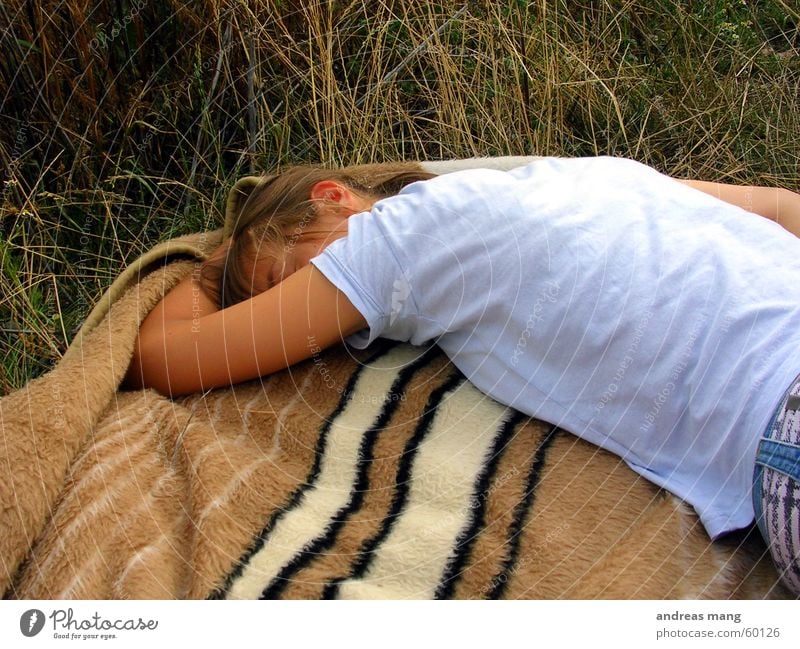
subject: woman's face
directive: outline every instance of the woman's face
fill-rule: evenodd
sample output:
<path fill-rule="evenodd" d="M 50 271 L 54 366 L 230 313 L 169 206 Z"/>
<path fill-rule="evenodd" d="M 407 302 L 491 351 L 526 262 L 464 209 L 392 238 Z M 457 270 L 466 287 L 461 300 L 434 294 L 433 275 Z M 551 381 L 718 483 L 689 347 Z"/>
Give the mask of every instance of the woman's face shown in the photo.
<path fill-rule="evenodd" d="M 359 196 L 346 188 L 333 182 L 323 181 L 312 190 L 312 198 L 328 198 L 328 203 L 319 203 L 314 220 L 298 233 L 296 228 L 289 232 L 285 232 L 287 239 L 286 245 L 273 254 L 264 254 L 252 268 L 253 288 L 254 295 L 267 290 L 306 265 L 334 241 L 347 235 L 347 219 L 354 214 L 370 210 L 375 200 Z"/>
<path fill-rule="evenodd" d="M 336 238 L 310 233 L 295 240 L 289 239 L 286 245 L 274 255 L 266 255 L 256 262 L 253 274 L 254 293 L 260 293 L 275 285 L 290 275 L 308 264 L 312 258 L 320 254 Z"/>

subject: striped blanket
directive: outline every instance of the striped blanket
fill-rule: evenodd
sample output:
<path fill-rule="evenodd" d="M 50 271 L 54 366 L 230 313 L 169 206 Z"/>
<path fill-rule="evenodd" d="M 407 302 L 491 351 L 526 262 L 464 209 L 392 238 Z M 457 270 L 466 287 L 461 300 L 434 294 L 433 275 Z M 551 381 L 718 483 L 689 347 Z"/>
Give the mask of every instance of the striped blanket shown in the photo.
<path fill-rule="evenodd" d="M 89 325 L 55 369 L 0 400 L 0 587 L 8 598 L 201 598 L 226 599 L 273 598 L 786 598 L 755 528 L 710 543 L 691 507 L 643 480 L 616 457 L 551 426 L 498 403 L 476 390 L 436 346 L 420 347 L 379 339 L 366 350 L 335 346 L 284 371 L 227 389 L 169 400 L 151 390 L 119 391 L 140 322 L 166 291 L 193 269 L 192 256 L 201 257 L 221 242 L 221 230 L 176 239 L 158 247 L 127 272 L 88 319 Z"/>

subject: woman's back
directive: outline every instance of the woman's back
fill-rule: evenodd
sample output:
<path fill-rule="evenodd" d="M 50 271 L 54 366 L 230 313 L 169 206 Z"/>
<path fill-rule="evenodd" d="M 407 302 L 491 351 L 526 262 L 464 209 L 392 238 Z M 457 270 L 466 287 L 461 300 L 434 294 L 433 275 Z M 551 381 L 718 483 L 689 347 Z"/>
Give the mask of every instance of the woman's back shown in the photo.
<path fill-rule="evenodd" d="M 712 537 L 749 524 L 753 517 L 750 488 L 756 443 L 783 391 L 800 370 L 800 283 L 789 279 L 800 276 L 800 241 L 776 224 L 703 194 L 634 161 L 614 158 L 544 159 L 511 172 L 471 170 L 417 183 L 348 220 L 348 236 L 333 243 L 311 261 L 363 314 L 371 328 L 348 337 L 349 343 L 362 348 L 378 335 L 419 344 L 433 339 L 476 386 L 499 401 L 560 426 L 623 457 L 634 470 L 693 504 Z"/>

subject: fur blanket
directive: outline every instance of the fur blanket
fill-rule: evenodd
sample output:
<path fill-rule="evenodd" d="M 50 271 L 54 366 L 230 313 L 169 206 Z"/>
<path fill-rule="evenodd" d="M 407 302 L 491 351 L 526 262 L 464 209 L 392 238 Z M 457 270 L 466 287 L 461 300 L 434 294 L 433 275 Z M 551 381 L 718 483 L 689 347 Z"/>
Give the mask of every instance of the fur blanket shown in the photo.
<path fill-rule="evenodd" d="M 151 308 L 221 242 L 230 227 L 178 238 L 157 246 L 124 271 L 93 310 L 67 354 L 53 370 L 0 401 L 0 588 L 7 598 L 586 598 L 749 598 L 786 597 L 755 528 L 710 543 L 692 508 L 637 476 L 618 458 L 490 399 L 476 390 L 436 347 L 417 347 L 380 339 L 364 351 L 336 346 L 288 369 L 256 381 L 171 400 L 149 390 L 126 392 L 117 389 L 129 364 L 138 327 Z M 432 171 L 444 172 L 470 163 L 431 164 Z M 528 159 L 490 161 L 512 167 Z"/>

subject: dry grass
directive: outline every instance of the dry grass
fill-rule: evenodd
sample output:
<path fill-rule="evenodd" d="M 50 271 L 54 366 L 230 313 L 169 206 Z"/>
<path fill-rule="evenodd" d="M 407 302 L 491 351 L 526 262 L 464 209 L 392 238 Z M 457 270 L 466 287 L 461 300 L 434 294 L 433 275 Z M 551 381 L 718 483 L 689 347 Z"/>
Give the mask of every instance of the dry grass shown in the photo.
<path fill-rule="evenodd" d="M 88 0 L 10 0 L 2 5 L 0 164 L 3 170 L 1 209 L 0 394 L 16 388 L 58 359 L 90 307 L 123 266 L 158 241 L 186 232 L 218 227 L 223 196 L 235 178 L 252 171 L 305 160 L 333 165 L 401 159 L 527 154 L 630 156 L 677 176 L 797 187 L 800 168 L 800 18 L 795 4 L 780 0 L 757 2 L 582 1 L 299 2 L 210 0 L 190 4 L 121 0 L 92 9 Z"/>

